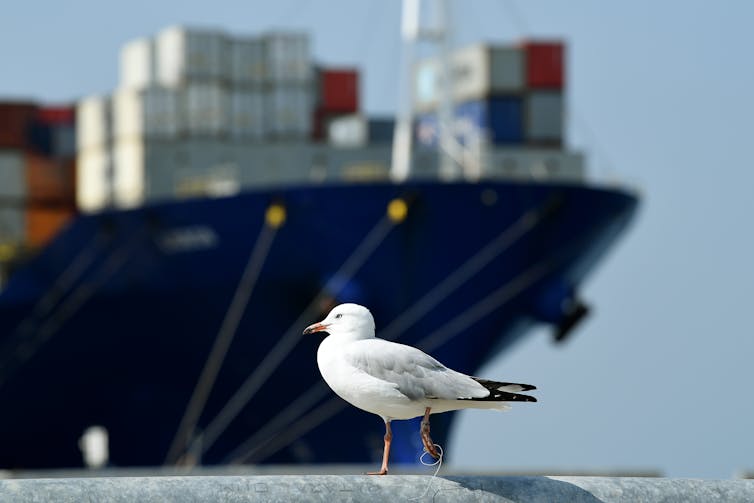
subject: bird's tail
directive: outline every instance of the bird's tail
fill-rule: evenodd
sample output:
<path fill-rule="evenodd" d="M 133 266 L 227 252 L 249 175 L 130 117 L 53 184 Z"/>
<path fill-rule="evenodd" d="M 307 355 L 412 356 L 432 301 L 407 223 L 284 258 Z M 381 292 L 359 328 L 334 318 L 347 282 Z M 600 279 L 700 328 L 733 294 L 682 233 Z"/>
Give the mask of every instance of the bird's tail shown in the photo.
<path fill-rule="evenodd" d="M 472 398 L 469 400 L 478 401 L 483 401 L 506 402 L 510 401 L 521 402 L 537 402 L 536 398 L 532 396 L 520 393 L 521 392 L 535 390 L 535 386 L 527 384 L 498 382 L 479 378 L 471 377 L 477 382 L 486 388 L 490 393 L 487 397 L 479 398 Z"/>

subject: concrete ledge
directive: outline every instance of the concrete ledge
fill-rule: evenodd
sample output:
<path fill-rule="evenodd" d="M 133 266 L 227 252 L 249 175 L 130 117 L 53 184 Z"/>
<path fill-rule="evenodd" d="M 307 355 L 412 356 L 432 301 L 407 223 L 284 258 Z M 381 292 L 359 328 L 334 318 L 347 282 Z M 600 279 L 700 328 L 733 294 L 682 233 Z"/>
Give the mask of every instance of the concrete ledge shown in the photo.
<path fill-rule="evenodd" d="M 690 479 L 528 476 L 516 477 L 436 477 L 417 475 L 390 475 L 382 477 L 355 475 L 267 475 L 263 476 L 112 477 L 108 478 L 13 479 L 0 480 L 0 501 L 26 502 L 55 501 L 61 503 L 86 501 L 131 502 L 206 502 L 217 501 L 234 503 L 306 501 L 330 503 L 360 501 L 380 502 L 419 501 L 543 502 L 562 501 L 585 502 L 635 502 L 639 501 L 688 502 L 724 501 L 729 502 L 754 501 L 754 480 L 706 480 Z"/>

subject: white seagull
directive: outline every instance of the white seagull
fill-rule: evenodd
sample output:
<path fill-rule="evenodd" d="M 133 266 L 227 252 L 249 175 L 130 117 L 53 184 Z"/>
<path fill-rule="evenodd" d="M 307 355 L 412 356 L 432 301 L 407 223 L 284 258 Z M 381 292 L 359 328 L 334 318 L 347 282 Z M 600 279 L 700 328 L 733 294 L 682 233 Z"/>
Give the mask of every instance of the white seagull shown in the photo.
<path fill-rule="evenodd" d="M 395 419 L 400 420 L 423 416 L 420 431 L 424 449 L 436 459 L 439 455 L 430 436 L 429 414 L 471 408 L 504 410 L 510 407 L 505 402 L 519 401 L 536 402 L 534 397 L 518 393 L 536 389 L 533 385 L 492 381 L 466 375 L 450 369 L 417 348 L 376 338 L 374 320 L 368 309 L 356 304 L 342 304 L 335 307 L 323 321 L 311 325 L 304 330 L 304 335 L 323 331 L 329 334 L 319 346 L 317 356 L 318 367 L 325 381 L 336 394 L 356 407 L 380 416 L 386 425 L 382 466 L 380 472 L 370 472 L 369 475 L 385 475 L 388 470 L 388 460 L 392 437 L 390 422 Z"/>

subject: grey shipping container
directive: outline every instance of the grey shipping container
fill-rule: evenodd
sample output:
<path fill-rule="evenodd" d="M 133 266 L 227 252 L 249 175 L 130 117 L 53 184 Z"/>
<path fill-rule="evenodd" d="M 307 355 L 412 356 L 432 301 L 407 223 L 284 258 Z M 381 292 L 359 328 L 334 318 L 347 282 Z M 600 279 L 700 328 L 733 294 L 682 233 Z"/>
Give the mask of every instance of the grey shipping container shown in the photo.
<path fill-rule="evenodd" d="M 179 27 L 173 27 L 162 30 L 157 37 L 157 74 L 159 83 L 166 86 L 177 86 L 196 81 L 227 81 L 229 74 L 229 54 L 226 37 L 221 31 L 190 29 Z"/>
<path fill-rule="evenodd" d="M 265 35 L 263 39 L 264 47 L 264 64 L 267 80 L 270 84 L 287 83 L 309 84 L 313 86 L 313 66 L 311 60 L 309 38 L 306 33 L 295 33 L 273 32 Z"/>
<path fill-rule="evenodd" d="M 231 38 L 228 43 L 230 52 L 230 80 L 233 85 L 239 86 L 260 85 L 265 81 L 266 73 L 266 69 L 264 53 L 264 43 L 261 38 L 251 37 Z"/>
<path fill-rule="evenodd" d="M 525 135 L 527 142 L 535 144 L 546 144 L 556 146 L 560 146 L 563 140 L 564 122 L 564 103 L 562 93 L 558 91 L 548 92 L 532 92 L 526 97 L 525 114 Z"/>
<path fill-rule="evenodd" d="M 24 171 L 24 155 L 20 150 L 0 149 L 0 200 L 4 203 L 0 205 L 0 245 L 8 243 L 17 243 L 24 239 L 24 202 L 27 192 Z"/>

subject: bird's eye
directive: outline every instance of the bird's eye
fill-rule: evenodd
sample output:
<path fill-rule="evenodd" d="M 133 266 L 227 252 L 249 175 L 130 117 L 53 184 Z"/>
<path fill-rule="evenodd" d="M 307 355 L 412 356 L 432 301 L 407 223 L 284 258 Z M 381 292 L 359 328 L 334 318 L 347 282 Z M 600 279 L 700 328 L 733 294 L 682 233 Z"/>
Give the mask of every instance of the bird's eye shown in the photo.
<path fill-rule="evenodd" d="M 336 315 L 335 318 L 338 319 L 342 318 L 343 314 L 342 316 L 342 313 L 340 313 Z"/>

